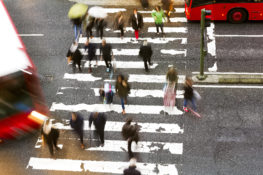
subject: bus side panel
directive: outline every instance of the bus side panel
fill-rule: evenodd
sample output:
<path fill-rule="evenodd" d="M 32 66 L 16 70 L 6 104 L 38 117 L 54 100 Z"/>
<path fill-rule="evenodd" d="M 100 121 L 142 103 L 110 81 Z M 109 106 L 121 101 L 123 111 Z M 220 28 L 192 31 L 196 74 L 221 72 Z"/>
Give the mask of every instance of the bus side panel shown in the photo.
<path fill-rule="evenodd" d="M 191 8 L 190 14 L 191 14 L 189 19 L 190 21 L 201 20 L 201 11 L 204 7 L 206 10 L 211 10 L 212 14 L 211 12 L 211 20 L 214 20 L 213 13 L 213 5 L 211 4 L 207 5 L 205 5 L 203 6 Z"/>

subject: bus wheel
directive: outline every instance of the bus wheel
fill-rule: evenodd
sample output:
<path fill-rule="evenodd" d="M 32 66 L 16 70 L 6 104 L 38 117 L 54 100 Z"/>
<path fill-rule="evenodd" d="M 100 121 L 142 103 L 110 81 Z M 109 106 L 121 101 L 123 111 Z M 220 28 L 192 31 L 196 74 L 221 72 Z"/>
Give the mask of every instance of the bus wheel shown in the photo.
<path fill-rule="evenodd" d="M 228 16 L 228 20 L 232 23 L 238 24 L 236 23 L 243 23 L 246 19 L 247 21 L 247 12 L 246 14 L 245 10 L 241 9 L 234 9 L 232 10 L 231 10 Z"/>

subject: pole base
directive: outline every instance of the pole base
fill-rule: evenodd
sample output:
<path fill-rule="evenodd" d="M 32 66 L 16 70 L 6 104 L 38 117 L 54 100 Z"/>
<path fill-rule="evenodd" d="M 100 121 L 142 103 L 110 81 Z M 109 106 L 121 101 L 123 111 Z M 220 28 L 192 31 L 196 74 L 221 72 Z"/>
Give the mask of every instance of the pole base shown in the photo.
<path fill-rule="evenodd" d="M 207 75 L 200 75 L 200 74 L 196 76 L 198 80 L 205 80 L 207 77 Z"/>

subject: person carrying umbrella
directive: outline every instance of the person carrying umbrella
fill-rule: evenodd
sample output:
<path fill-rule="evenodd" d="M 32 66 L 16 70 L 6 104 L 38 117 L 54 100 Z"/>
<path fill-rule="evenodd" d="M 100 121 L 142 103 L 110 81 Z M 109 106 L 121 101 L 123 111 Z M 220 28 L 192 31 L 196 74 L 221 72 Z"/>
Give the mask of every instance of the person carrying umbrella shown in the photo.
<path fill-rule="evenodd" d="M 103 39 L 102 42 L 100 49 L 100 59 L 101 61 L 103 57 L 104 60 L 107 68 L 106 71 L 109 72 L 110 72 L 110 70 L 112 67 L 111 61 L 113 56 L 112 47 L 110 44 L 107 44 L 105 39 Z"/>
<path fill-rule="evenodd" d="M 137 11 L 136 7 L 133 11 L 133 14 L 131 14 L 129 20 L 129 24 L 132 24 L 132 28 L 134 29 L 135 33 L 135 37 L 138 41 L 139 35 L 139 30 L 141 30 L 143 26 L 143 19 L 142 15 L 138 12 Z"/>
<path fill-rule="evenodd" d="M 151 13 L 151 14 L 154 19 L 156 27 L 157 35 L 159 35 L 159 28 L 161 28 L 162 34 L 164 37 L 163 22 L 163 18 L 165 21 L 165 16 L 163 11 L 160 6 L 156 6 L 155 11 Z"/>
<path fill-rule="evenodd" d="M 148 44 L 147 40 L 146 40 L 142 43 L 144 44 L 140 47 L 139 56 L 141 56 L 142 57 L 144 62 L 145 70 L 147 72 L 149 71 L 147 62 L 150 64 L 148 65 L 152 65 L 151 61 L 151 57 L 153 52 L 152 51 L 151 45 Z"/>

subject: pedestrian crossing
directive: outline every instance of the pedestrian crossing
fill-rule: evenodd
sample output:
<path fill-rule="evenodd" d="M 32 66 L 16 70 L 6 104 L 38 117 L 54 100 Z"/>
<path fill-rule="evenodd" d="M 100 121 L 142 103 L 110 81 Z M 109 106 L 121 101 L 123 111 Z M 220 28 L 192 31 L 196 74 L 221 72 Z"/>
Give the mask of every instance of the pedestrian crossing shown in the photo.
<path fill-rule="evenodd" d="M 177 15 L 184 13 L 184 8 L 177 7 L 170 24 L 164 27 L 164 32 L 168 34 L 165 38 L 159 37 L 152 37 L 152 33 L 156 33 L 156 29 L 151 15 L 151 11 L 138 11 L 143 14 L 146 25 L 144 35 L 137 40 L 134 37 L 133 31 L 130 27 L 126 27 L 125 37 L 121 38 L 116 35 L 116 31 L 110 27 L 106 29 L 105 38 L 106 42 L 112 44 L 117 72 L 113 73 L 113 80 L 105 70 L 105 61 L 91 62 L 93 73 L 86 73 L 89 66 L 88 60 L 83 66 L 84 72 L 73 74 L 70 69 L 61 77 L 63 82 L 56 95 L 56 101 L 52 102 L 50 109 L 52 115 L 61 117 L 53 120 L 53 126 L 61 131 L 58 145 L 61 149 L 59 157 L 54 158 L 50 158 L 48 153 L 47 148 L 43 147 L 41 138 L 39 137 L 35 145 L 35 149 L 45 153 L 30 158 L 27 167 L 32 171 L 71 172 L 76 173 L 88 172 L 90 174 L 94 173 L 107 174 L 122 174 L 123 170 L 129 166 L 129 160 L 127 154 L 127 141 L 123 140 L 121 134 L 121 130 L 127 117 L 133 117 L 140 128 L 140 133 L 141 139 L 138 144 L 132 143 L 132 150 L 137 157 L 137 168 L 142 174 L 149 175 L 177 175 L 182 174 L 180 168 L 183 164 L 181 157 L 184 153 L 183 144 L 180 138 L 184 136 L 184 125 L 176 121 L 183 115 L 183 110 L 176 107 L 165 108 L 161 102 L 164 94 L 162 87 L 166 84 L 165 66 L 167 70 L 168 65 L 174 64 L 173 60 L 179 57 L 183 58 L 187 56 L 187 35 L 186 18 Z M 99 90 L 102 84 L 107 83 L 115 83 L 116 74 L 124 72 L 128 75 L 128 81 L 131 85 L 131 89 L 128 98 L 129 103 L 125 107 L 126 114 L 123 117 L 120 101 L 118 96 L 114 96 L 113 104 L 104 104 L 99 101 Z M 77 136 L 73 135 L 72 129 L 69 124 L 70 115 L 65 115 L 73 111 L 80 112 L 84 117 L 84 142 L 86 146 L 85 150 L 81 150 L 77 151 L 80 155 L 75 154 L 68 150 L 72 144 L 79 146 L 79 141 Z M 107 120 L 105 128 L 105 143 L 103 147 L 95 144 L 100 141 L 91 134 L 95 129 L 93 125 L 89 129 L 89 124 L 88 117 L 90 113 L 95 111 L 100 112 L 105 112 L 107 116 Z M 155 54 L 160 57 L 152 60 L 154 65 L 149 66 L 151 73 L 145 74 L 137 71 L 144 69 L 144 64 L 142 60 L 138 58 L 139 49 L 142 43 L 146 39 L 151 44 Z M 109 16 L 113 17 L 117 12 L 122 11 L 126 13 L 132 12 L 131 9 L 121 8 L 106 8 Z M 183 91 L 178 89 L 175 97 L 179 100 L 183 99 Z M 100 44 L 102 40 L 98 37 L 93 37 L 90 42 Z M 82 36 L 79 40 L 79 44 L 83 47 L 86 42 L 86 38 Z M 178 83 L 183 84 L 185 79 L 185 75 L 179 75 Z M 171 27 L 176 23 L 180 23 L 181 26 Z M 82 55 L 87 55 L 83 49 L 81 49 Z M 95 55 L 99 56 L 99 50 L 97 50 Z M 169 63 L 162 61 L 167 59 Z M 151 72 L 155 70 L 158 74 Z M 67 99 L 74 98 L 70 101 Z M 87 94 L 83 93 L 85 90 Z"/>

